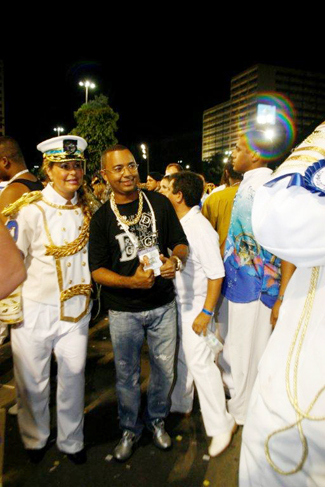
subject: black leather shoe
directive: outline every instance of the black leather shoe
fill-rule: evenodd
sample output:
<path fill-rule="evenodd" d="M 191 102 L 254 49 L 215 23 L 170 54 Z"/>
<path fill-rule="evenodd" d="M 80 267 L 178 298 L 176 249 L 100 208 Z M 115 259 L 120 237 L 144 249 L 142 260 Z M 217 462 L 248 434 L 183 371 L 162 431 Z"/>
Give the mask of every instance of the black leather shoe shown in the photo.
<path fill-rule="evenodd" d="M 157 448 L 161 449 L 162 450 L 166 450 L 170 449 L 172 445 L 172 441 L 169 435 L 165 430 L 164 421 L 160 419 L 156 419 L 150 426 L 150 430 L 151 428 L 153 432 L 153 442 Z"/>
<path fill-rule="evenodd" d="M 75 453 L 66 453 L 68 459 L 73 463 L 77 465 L 81 465 L 86 463 L 87 461 L 87 456 L 85 448 L 83 448 L 83 449 Z"/>
<path fill-rule="evenodd" d="M 45 445 L 43 448 L 39 449 L 26 449 L 26 452 L 30 459 L 31 463 L 36 464 L 40 463 L 44 457 L 46 452 L 47 447 Z"/>
<path fill-rule="evenodd" d="M 132 431 L 125 430 L 122 437 L 120 441 L 115 448 L 113 452 L 113 455 L 115 459 L 121 462 L 128 460 L 132 456 L 134 449 L 135 449 L 140 438 L 140 436 L 136 436 Z"/>

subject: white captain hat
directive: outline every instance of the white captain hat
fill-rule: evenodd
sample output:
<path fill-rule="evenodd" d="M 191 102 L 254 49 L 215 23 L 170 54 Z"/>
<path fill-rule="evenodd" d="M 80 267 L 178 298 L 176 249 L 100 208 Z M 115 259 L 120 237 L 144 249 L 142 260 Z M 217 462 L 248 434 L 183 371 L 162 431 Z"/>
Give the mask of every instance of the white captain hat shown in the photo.
<path fill-rule="evenodd" d="M 82 137 L 71 135 L 63 135 L 65 136 L 60 136 L 49 139 L 46 140 L 37 145 L 37 149 L 42 152 L 44 158 L 54 162 L 57 160 L 79 159 L 83 159 L 83 153 L 87 147 L 87 143 Z"/>

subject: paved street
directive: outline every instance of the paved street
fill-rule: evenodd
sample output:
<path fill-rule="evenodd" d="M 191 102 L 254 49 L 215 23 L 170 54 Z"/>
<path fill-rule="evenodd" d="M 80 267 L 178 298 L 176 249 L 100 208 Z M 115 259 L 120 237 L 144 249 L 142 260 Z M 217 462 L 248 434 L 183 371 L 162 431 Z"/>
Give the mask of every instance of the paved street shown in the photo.
<path fill-rule="evenodd" d="M 90 335 L 86 376 L 85 440 L 88 452 L 88 462 L 81 466 L 75 466 L 57 450 L 53 439 L 43 461 L 35 466 L 28 461 L 21 443 L 15 417 L 7 415 L 5 442 L 4 473 L 4 487 L 15 486 L 84 486 L 137 487 L 141 486 L 156 487 L 172 486 L 193 487 L 205 485 L 231 487 L 237 485 L 237 477 L 241 432 L 241 427 L 237 432 L 228 450 L 218 458 L 208 460 L 207 456 L 208 438 L 206 437 L 197 401 L 192 415 L 189 419 L 171 415 L 166 422 L 166 428 L 173 438 L 173 450 L 166 452 L 158 450 L 153 446 L 149 432 L 143 435 L 139 447 L 128 462 L 120 464 L 111 458 L 112 451 L 120 436 L 120 432 L 117 425 L 117 408 L 114 384 L 114 368 L 112 348 L 106 319 L 101 321 L 90 330 Z M 0 403 L 7 406 L 13 401 L 12 376 L 12 366 L 9 343 L 0 348 L 1 383 L 8 386 L 0 388 Z M 148 350 L 144 347 L 142 361 L 141 387 L 144 394 L 147 388 L 149 369 Z M 55 400 L 55 364 L 53 365 L 51 394 L 53 438 L 55 438 L 54 404 Z"/>

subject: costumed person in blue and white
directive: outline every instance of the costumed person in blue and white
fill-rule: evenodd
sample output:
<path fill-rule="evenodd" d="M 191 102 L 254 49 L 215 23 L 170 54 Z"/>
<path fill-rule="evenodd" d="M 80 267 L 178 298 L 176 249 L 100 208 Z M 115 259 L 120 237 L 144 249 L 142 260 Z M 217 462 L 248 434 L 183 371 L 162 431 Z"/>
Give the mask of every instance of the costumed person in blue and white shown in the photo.
<path fill-rule="evenodd" d="M 224 256 L 225 276 L 222 291 L 225 299 L 220 311 L 228 309 L 227 328 L 223 353 L 220 363 L 224 370 L 223 378 L 231 397 L 228 403 L 228 409 L 238 424 L 242 426 L 245 422 L 248 404 L 257 373 L 257 367 L 271 334 L 273 324 L 279 308 L 278 295 L 282 293 L 281 268 L 287 264 L 257 244 L 252 228 L 251 213 L 256 190 L 271 178 L 272 171 L 266 165 L 277 154 L 275 145 L 268 140 L 263 131 L 249 130 L 238 139 L 233 155 L 233 167 L 235 171 L 244 175 L 235 198 Z M 223 320 L 219 315 L 218 319 L 222 324 Z"/>
<path fill-rule="evenodd" d="M 240 465 L 240 486 L 325 486 L 325 357 L 324 353 L 325 333 L 325 234 L 324 230 L 325 208 L 325 121 L 298 147 L 273 175 L 272 180 L 257 191 L 253 209 L 253 228 L 258 242 L 274 254 L 292 263 L 296 268 L 286 289 L 277 324 L 259 365 L 259 371 L 252 395 L 246 424 L 244 428 Z"/>
<path fill-rule="evenodd" d="M 44 154 L 43 168 L 51 181 L 44 190 L 27 193 L 6 208 L 2 214 L 10 218 L 7 225 L 24 256 L 27 272 L 27 278 L 22 287 L 22 314 L 15 319 L 17 326 L 12 328 L 11 336 L 18 405 L 18 421 L 23 442 L 32 462 L 38 463 L 43 458 L 50 433 L 49 399 L 50 391 L 50 366 L 52 349 L 56 357 L 58 368 L 57 399 L 57 444 L 60 451 L 67 454 L 70 460 L 77 464 L 86 462 L 83 437 L 84 375 L 90 313 L 91 278 L 88 266 L 88 243 L 91 212 L 85 191 L 82 186 L 84 157 L 83 153 L 87 146 L 86 140 L 71 135 L 53 138 L 39 144 L 37 148 Z"/>

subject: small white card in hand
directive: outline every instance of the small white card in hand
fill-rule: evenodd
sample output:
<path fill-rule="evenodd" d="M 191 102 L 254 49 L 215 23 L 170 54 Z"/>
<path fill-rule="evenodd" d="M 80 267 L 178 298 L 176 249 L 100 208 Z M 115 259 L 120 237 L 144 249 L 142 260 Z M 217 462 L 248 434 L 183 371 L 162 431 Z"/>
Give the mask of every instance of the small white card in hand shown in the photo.
<path fill-rule="evenodd" d="M 144 265 L 144 270 L 147 270 L 152 269 L 154 272 L 155 277 L 160 275 L 160 267 L 162 266 L 162 262 L 160 259 L 159 254 L 159 250 L 157 246 L 153 246 L 142 250 L 138 251 L 138 254 L 140 262 L 144 263 L 144 257 L 147 257 L 149 263 Z"/>

